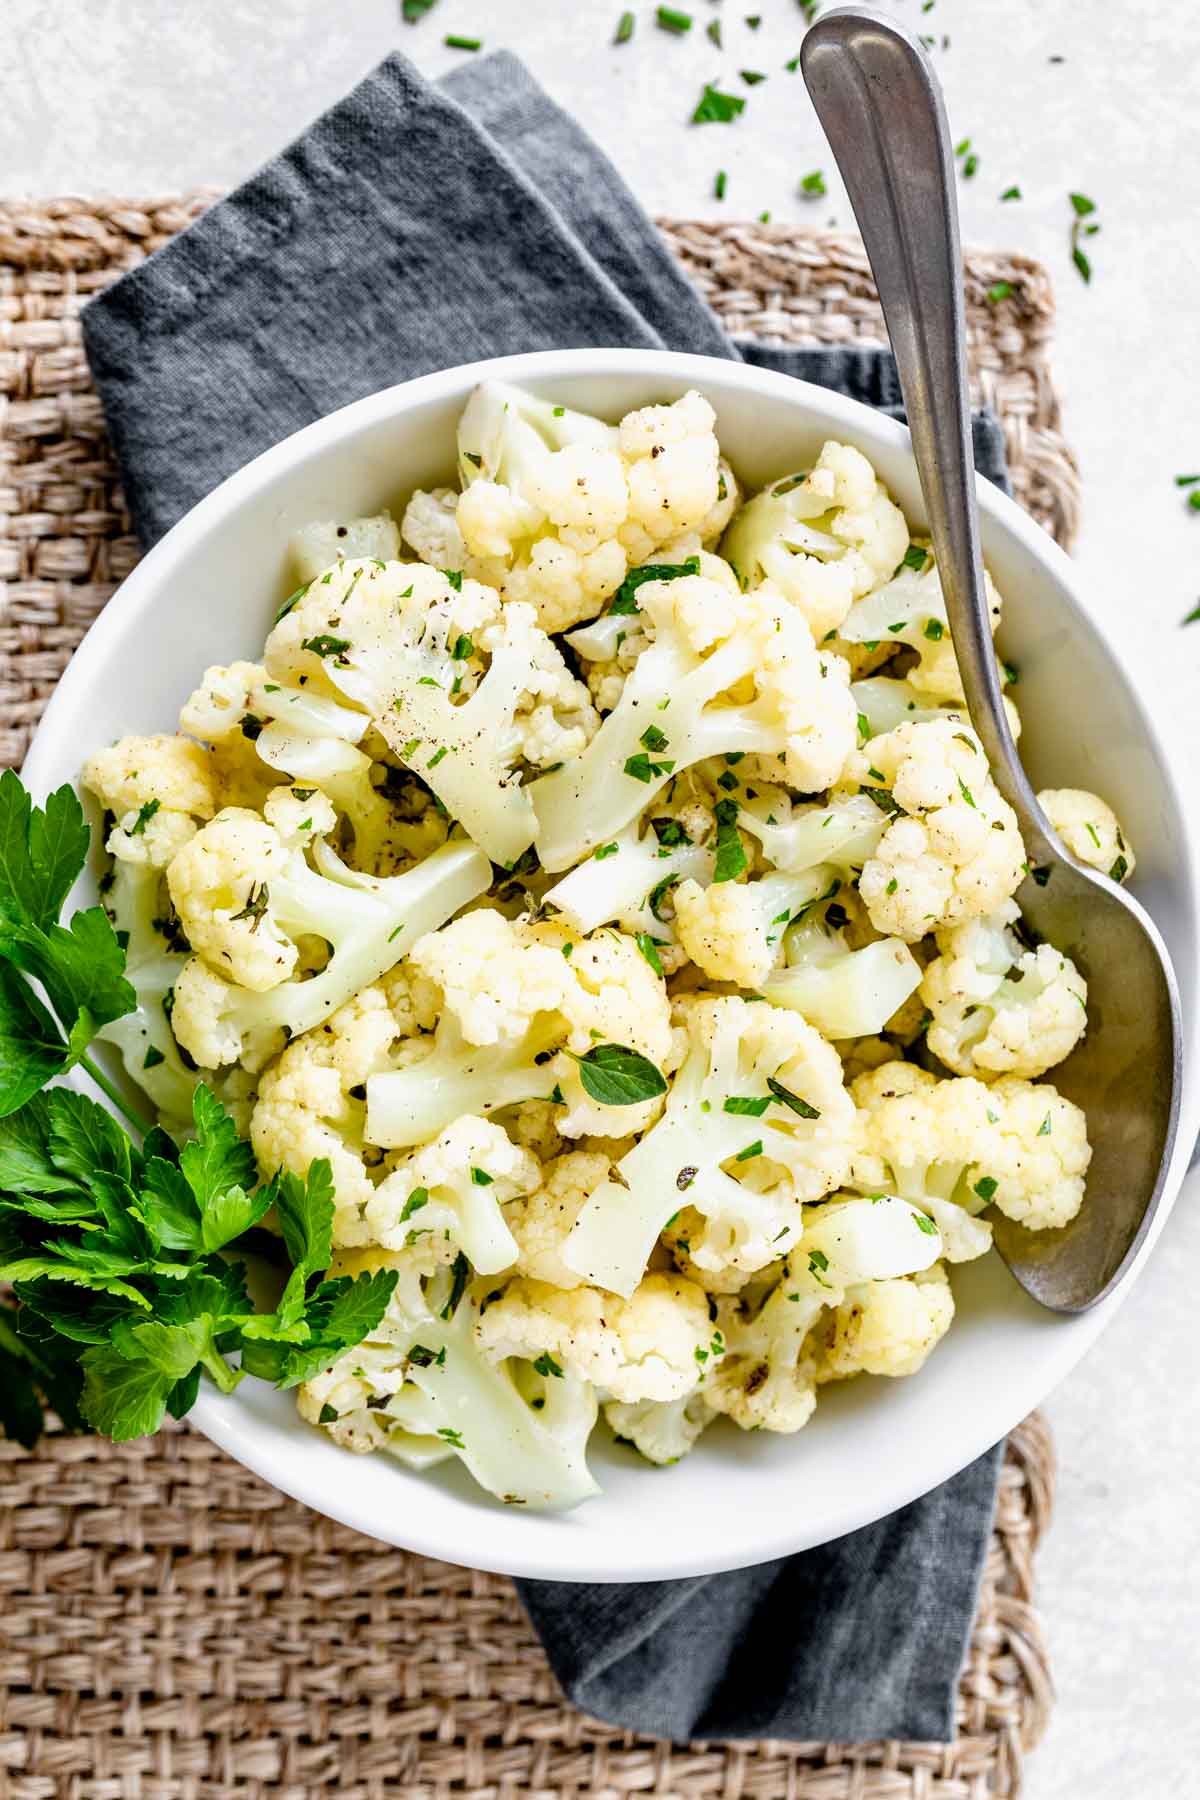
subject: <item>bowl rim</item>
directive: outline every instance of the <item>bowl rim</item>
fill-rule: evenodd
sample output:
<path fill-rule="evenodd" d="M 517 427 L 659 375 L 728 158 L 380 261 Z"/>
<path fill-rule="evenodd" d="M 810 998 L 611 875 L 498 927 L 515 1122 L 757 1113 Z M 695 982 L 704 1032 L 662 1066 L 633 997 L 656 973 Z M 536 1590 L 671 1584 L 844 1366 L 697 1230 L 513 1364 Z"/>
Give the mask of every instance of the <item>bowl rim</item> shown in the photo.
<path fill-rule="evenodd" d="M 556 378 L 644 376 L 650 394 L 656 383 L 699 387 L 732 380 L 744 393 L 786 402 L 828 431 L 882 444 L 913 462 L 908 428 L 859 401 L 784 374 L 727 359 L 660 350 L 582 348 L 531 352 L 462 364 L 395 384 L 324 415 L 258 455 L 205 496 L 143 556 L 93 623 L 56 686 L 32 740 L 22 771 L 27 785 L 38 795 L 65 725 L 85 716 L 90 671 L 114 637 L 150 608 L 172 574 L 222 521 L 241 510 L 286 470 L 375 424 L 423 404 L 465 395 L 481 380 L 552 382 Z M 551 1516 L 480 1509 L 481 1538 L 494 1537 L 498 1553 L 472 1565 L 535 1578 L 606 1582 L 698 1576 L 756 1564 L 829 1542 L 880 1519 L 936 1488 L 988 1450 L 1051 1392 L 1088 1351 L 1139 1278 L 1177 1199 L 1200 1123 L 1200 1085 L 1191 1078 L 1198 1061 L 1197 1017 L 1184 996 L 1184 1080 L 1177 1139 L 1159 1211 L 1118 1291 L 1086 1313 L 1062 1319 L 1058 1345 L 1010 1374 L 1002 1403 L 989 1404 L 955 1437 L 955 1448 L 868 1490 L 875 1498 L 850 1494 L 838 1516 L 755 1536 L 741 1533 L 731 1517 L 727 1538 L 705 1556 L 684 1552 L 638 1559 L 636 1536 L 626 1547 L 633 1560 L 626 1568 L 586 1562 L 599 1546 L 577 1536 L 512 1530 Z M 405 1519 L 400 1537 L 369 1507 L 356 1504 L 353 1483 L 340 1485 L 335 1498 L 300 1473 L 282 1472 L 256 1435 L 254 1423 L 222 1396 L 202 1390 L 188 1418 L 221 1448 L 282 1491 L 353 1529 L 442 1560 L 462 1560 L 440 1532 Z M 1080 577 L 1064 550 L 1009 496 L 981 476 L 976 479 L 980 510 L 1008 533 L 1057 584 L 1081 628 L 1095 637 L 1117 665 L 1124 660 L 1105 623 L 1087 610 L 1080 591 Z M 1133 709 L 1180 817 L 1187 855 L 1181 878 L 1195 927 L 1200 847 L 1162 732 L 1131 683 Z"/>

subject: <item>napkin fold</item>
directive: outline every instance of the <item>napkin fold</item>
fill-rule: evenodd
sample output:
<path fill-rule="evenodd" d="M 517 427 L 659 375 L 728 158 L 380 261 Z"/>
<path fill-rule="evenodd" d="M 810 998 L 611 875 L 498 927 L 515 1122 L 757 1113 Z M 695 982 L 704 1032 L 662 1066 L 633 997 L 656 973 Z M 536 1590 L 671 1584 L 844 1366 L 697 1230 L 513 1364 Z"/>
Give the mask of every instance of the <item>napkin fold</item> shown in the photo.
<path fill-rule="evenodd" d="M 148 547 L 223 478 L 292 431 L 357 398 L 423 372 L 498 354 L 571 345 L 663 347 L 755 361 L 900 414 L 896 369 L 887 351 L 854 347 L 826 350 L 730 342 L 610 163 L 508 53 L 474 60 L 435 85 L 394 54 L 271 163 L 83 310 L 84 339 L 140 541 Z M 821 1548 L 749 1569 L 695 1579 L 610 1586 L 519 1581 L 519 1591 L 567 1695 L 607 1720 L 666 1738 L 947 1739 L 953 1735 L 955 1695 L 992 1520 L 999 1446 L 941 1487 L 888 1518 Z M 986 414 L 975 421 L 978 467 L 1003 484 L 1003 436 Z M 654 1504 L 670 1504 L 670 1477 L 646 1473 Z"/>

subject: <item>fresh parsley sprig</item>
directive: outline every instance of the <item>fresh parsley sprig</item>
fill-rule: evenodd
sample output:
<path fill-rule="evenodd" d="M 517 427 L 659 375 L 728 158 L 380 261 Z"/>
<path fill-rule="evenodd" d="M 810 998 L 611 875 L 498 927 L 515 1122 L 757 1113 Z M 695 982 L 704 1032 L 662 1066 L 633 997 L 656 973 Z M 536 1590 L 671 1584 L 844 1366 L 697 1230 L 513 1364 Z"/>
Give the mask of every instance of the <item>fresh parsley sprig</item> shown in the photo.
<path fill-rule="evenodd" d="M 124 973 L 124 950 L 102 906 L 75 912 L 66 927 L 58 921 L 88 854 L 90 833 L 77 797 L 65 786 L 38 809 L 12 772 L 0 776 L 0 1283 L 12 1283 L 17 1305 L 0 1304 L 0 1426 L 25 1445 L 36 1441 L 47 1404 L 73 1429 L 90 1427 L 122 1440 L 156 1431 L 167 1412 L 181 1418 L 195 1401 L 202 1372 L 228 1393 L 250 1372 L 288 1388 L 318 1372 L 379 1324 L 396 1281 L 394 1270 L 325 1280 L 331 1253 L 334 1189 L 328 1162 L 313 1162 L 304 1179 L 285 1171 L 260 1185 L 252 1150 L 219 1100 L 202 1084 L 195 1089 L 192 1136 L 179 1144 L 157 1125 L 147 1129 L 85 1051 L 100 1028 L 134 1009 L 136 996 Z M 274 1310 L 257 1310 L 236 1244 L 274 1211 L 291 1269 Z M 110 1111 L 81 1092 L 49 1083 L 75 1066 L 83 1067 L 139 1134 L 136 1142 Z"/>

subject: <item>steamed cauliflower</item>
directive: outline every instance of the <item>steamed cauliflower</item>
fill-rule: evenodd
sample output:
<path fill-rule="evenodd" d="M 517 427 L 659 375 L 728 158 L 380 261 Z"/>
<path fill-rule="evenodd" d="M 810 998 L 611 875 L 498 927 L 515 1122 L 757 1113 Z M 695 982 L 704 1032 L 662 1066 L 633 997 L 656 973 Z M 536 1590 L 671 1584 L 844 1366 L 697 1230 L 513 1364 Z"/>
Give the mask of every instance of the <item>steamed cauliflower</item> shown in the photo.
<path fill-rule="evenodd" d="M 421 1471 L 458 1457 L 481 1486 L 508 1505 L 571 1507 L 597 1491 L 585 1455 L 600 1410 L 615 1437 L 658 1466 L 688 1455 L 707 1428 L 797 1432 L 833 1380 L 916 1374 L 953 1322 L 952 1266 L 986 1254 L 1004 1218 L 1033 1231 L 1061 1229 L 1082 1206 L 1091 1152 L 1083 1112 L 1043 1079 L 1087 1030 L 1087 981 L 1066 954 L 1029 936 L 1015 896 L 1028 869 L 1019 831 L 968 720 L 936 563 L 859 450 L 837 441 L 745 502 L 717 441 L 713 407 L 696 391 L 609 422 L 502 383 L 484 383 L 459 420 L 456 485 L 416 491 L 400 514 L 314 521 L 291 542 L 292 581 L 258 659 L 212 665 L 182 707 L 178 736 L 130 737 L 90 758 L 83 778 L 109 816 L 105 905 L 124 944 L 137 1007 L 102 1030 L 164 1120 L 187 1122 L 201 1081 L 230 1104 L 266 1181 L 330 1165 L 334 1214 L 315 1236 L 332 1281 L 387 1273 L 391 1299 L 364 1340 L 339 1354 L 296 1336 L 301 1417 L 347 1450 L 384 1452 Z M 1042 805 L 1074 854 L 1122 881 L 1134 855 L 1106 803 L 1078 789 L 1047 789 Z M 283 1181 L 277 1215 L 289 1247 L 296 1231 Z"/>
<path fill-rule="evenodd" d="M 1112 809 L 1097 796 L 1081 789 L 1049 789 L 1039 792 L 1038 799 L 1051 823 L 1073 855 L 1083 862 L 1102 871 L 1115 881 L 1124 882 L 1133 875 L 1136 865 L 1134 853 Z"/>
<path fill-rule="evenodd" d="M 593 1384 L 610 1398 L 624 1402 L 676 1400 L 694 1389 L 703 1362 L 723 1355 L 723 1341 L 710 1322 L 707 1298 L 698 1286 L 677 1275 L 649 1274 L 625 1300 L 587 1286 L 568 1292 L 524 1277 L 513 1281 L 481 1314 L 475 1334 L 485 1355 L 494 1360 L 516 1355 L 536 1363 L 539 1355 Z"/>
<path fill-rule="evenodd" d="M 901 725 L 883 737 L 871 739 L 855 756 L 849 774 L 893 818 L 863 869 L 858 888 L 874 926 L 882 933 L 915 942 L 932 930 L 995 911 L 1018 887 L 1026 872 L 1025 854 L 1014 813 L 994 784 L 980 742 L 972 731 L 947 719 Z"/>
<path fill-rule="evenodd" d="M 1087 983 L 1069 958 L 1046 943 L 1029 949 L 1014 933 L 1021 914 L 1011 899 L 993 914 L 936 933 L 939 955 L 925 968 L 919 995 L 931 1016 L 926 1036 L 930 1050 L 956 1074 L 989 1077 L 1003 1072 L 1034 1079 L 1068 1057 L 1087 1027 Z"/>
<path fill-rule="evenodd" d="M 199 823 L 211 819 L 217 807 L 217 783 L 211 761 L 203 747 L 181 736 L 126 737 L 110 748 L 94 753 L 84 766 L 81 780 L 115 821 L 104 846 L 118 860 L 163 870 L 197 831 Z"/>

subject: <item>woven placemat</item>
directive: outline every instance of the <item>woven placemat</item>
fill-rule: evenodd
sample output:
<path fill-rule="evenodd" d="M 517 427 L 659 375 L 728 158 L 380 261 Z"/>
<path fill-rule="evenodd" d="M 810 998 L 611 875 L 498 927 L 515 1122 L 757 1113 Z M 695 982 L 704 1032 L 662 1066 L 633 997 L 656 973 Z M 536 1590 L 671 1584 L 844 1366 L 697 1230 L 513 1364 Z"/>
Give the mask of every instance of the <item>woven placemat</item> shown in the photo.
<path fill-rule="evenodd" d="M 671 1800 L 1016 1800 L 1024 1753 L 1042 1734 L 1052 1698 L 1046 1651 L 1032 1598 L 1034 1550 L 1051 1512 L 1054 1452 L 1045 1425 L 1035 1416 L 1011 1436 L 952 1743 L 670 1745 L 612 1730 L 565 1705 L 508 1581 L 397 1552 L 320 1518 L 247 1474 L 187 1427 L 129 1447 L 52 1434 L 32 1456 L 0 1441 L 0 1800 L 384 1800 L 567 1800 L 642 1795 Z M 181 199 L 0 202 L 0 765 L 18 765 L 46 700 L 83 632 L 138 558 L 81 347 L 77 316 L 84 301 L 194 218 L 212 196 L 200 192 Z M 669 242 L 732 332 L 798 343 L 883 342 L 882 320 L 860 242 L 848 236 L 773 226 L 661 221 Z M 968 257 L 968 307 L 975 392 L 1004 422 L 1014 492 L 1061 542 L 1070 543 L 1078 514 L 1078 482 L 1049 371 L 1054 299 L 1041 266 L 1006 252 Z M 999 303 L 986 298 L 998 282 L 1011 290 Z"/>

